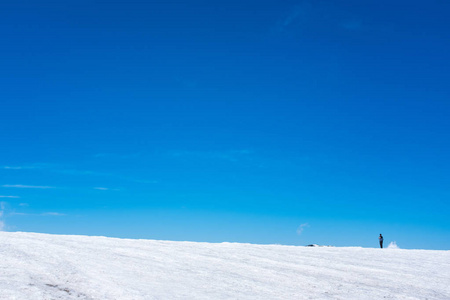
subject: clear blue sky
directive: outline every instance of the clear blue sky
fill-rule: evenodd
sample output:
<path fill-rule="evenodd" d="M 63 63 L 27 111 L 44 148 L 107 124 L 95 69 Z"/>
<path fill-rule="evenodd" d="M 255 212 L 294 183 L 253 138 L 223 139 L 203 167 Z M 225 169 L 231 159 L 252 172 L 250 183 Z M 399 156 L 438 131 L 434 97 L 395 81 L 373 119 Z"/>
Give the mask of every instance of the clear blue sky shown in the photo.
<path fill-rule="evenodd" d="M 311 243 L 345 246 L 377 247 L 377 237 L 382 232 L 386 242 L 395 241 L 402 248 L 450 249 L 450 37 L 450 1 L 103 1 L 3 1 L 0 5 L 0 178 L 1 224 L 2 230 L 217 242 L 224 241 L 304 245 Z"/>

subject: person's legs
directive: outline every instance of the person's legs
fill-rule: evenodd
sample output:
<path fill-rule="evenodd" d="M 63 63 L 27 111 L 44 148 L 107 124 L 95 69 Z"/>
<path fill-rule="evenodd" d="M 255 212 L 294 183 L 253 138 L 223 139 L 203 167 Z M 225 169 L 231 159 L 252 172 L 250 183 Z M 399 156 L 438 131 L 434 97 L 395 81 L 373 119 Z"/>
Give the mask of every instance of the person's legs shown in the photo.
<path fill-rule="evenodd" d="M 384 242 L 380 241 L 380 248 L 383 248 L 383 243 Z"/>

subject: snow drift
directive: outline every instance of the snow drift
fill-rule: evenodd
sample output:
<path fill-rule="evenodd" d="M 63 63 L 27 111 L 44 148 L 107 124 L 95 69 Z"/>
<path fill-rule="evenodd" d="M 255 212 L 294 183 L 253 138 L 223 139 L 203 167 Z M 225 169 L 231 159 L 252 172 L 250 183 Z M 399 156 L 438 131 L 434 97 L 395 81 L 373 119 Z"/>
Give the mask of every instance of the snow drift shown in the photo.
<path fill-rule="evenodd" d="M 398 299 L 450 299 L 450 251 L 387 249 L 366 248 L 312 247 L 226 243 L 219 244 L 146 240 L 133 240 L 99 237 L 48 235 L 44 234 L 0 232 L 0 299 L 211 299 L 377 299 L 381 298 Z"/>

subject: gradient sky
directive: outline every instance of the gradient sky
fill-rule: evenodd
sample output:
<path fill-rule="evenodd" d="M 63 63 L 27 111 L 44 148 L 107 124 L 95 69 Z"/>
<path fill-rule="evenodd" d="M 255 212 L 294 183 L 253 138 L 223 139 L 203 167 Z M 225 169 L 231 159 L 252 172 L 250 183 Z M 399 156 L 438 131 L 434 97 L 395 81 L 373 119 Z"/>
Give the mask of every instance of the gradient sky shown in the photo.
<path fill-rule="evenodd" d="M 3 1 L 0 5 L 0 180 L 1 224 L 2 230 L 215 242 L 222 241 L 303 245 L 313 243 L 328 245 L 377 247 L 379 233 L 383 233 L 386 244 L 395 240 L 400 248 L 450 249 L 450 37 L 450 1 L 193 1 Z"/>

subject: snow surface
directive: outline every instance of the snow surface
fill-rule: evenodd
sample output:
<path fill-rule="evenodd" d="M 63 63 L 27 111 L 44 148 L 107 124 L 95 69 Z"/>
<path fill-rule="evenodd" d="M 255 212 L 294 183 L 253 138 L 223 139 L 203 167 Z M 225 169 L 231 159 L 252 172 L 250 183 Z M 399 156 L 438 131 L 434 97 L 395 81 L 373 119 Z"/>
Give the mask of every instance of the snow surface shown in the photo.
<path fill-rule="evenodd" d="M 0 232 L 0 299 L 180 299 L 399 299 L 450 299 L 450 251 L 387 249 L 348 247 L 309 247 L 228 243 L 207 243 L 120 239 L 101 237 L 53 235 L 15 232 Z"/>

